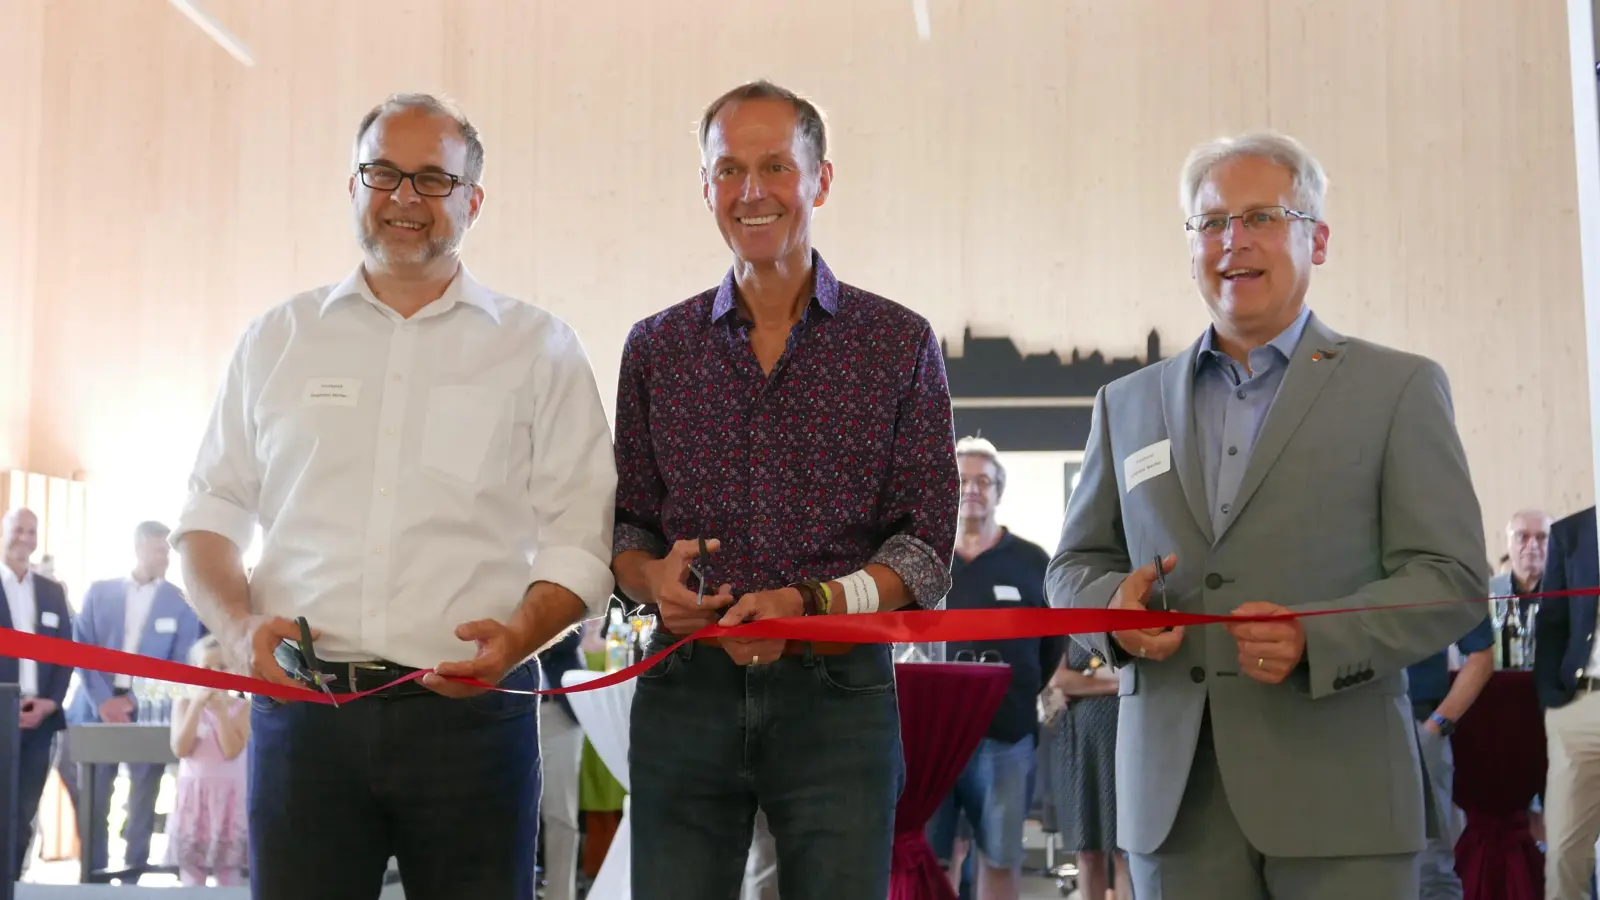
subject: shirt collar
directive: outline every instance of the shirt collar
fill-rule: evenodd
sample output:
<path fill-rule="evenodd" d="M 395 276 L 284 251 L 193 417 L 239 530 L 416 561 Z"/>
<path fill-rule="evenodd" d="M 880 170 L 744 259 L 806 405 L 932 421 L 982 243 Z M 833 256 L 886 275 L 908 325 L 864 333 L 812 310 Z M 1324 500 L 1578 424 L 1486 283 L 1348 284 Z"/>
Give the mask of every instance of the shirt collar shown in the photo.
<path fill-rule="evenodd" d="M 837 315 L 840 290 L 839 282 L 818 252 L 813 249 L 812 256 L 814 279 L 812 300 L 831 317 Z M 734 267 L 730 267 L 716 293 L 711 316 L 713 322 L 719 321 L 738 308 Z"/>
<path fill-rule="evenodd" d="M 0 563 L 0 578 L 8 585 L 12 585 L 20 587 L 30 584 L 33 577 L 33 573 L 30 567 L 21 579 L 18 579 L 13 570 L 7 565 Z"/>
<path fill-rule="evenodd" d="M 429 317 L 445 313 L 459 303 L 476 307 L 486 313 L 496 324 L 500 324 L 500 312 L 493 294 L 473 277 L 465 265 L 461 264 L 446 291 L 436 300 L 424 307 L 416 317 Z M 331 290 L 321 304 L 319 312 L 324 318 L 335 303 L 342 300 L 358 298 L 363 299 L 392 317 L 394 312 L 379 300 L 372 291 L 364 275 L 364 266 L 358 265 L 348 276 Z"/>
<path fill-rule="evenodd" d="M 1265 345 L 1277 351 L 1285 361 L 1292 359 L 1311 315 L 1310 307 L 1302 304 L 1301 310 L 1293 322 Z M 1195 369 L 1198 373 L 1206 362 L 1225 355 L 1216 348 L 1214 327 L 1208 327 L 1205 332 L 1198 347 L 1194 363 Z"/>

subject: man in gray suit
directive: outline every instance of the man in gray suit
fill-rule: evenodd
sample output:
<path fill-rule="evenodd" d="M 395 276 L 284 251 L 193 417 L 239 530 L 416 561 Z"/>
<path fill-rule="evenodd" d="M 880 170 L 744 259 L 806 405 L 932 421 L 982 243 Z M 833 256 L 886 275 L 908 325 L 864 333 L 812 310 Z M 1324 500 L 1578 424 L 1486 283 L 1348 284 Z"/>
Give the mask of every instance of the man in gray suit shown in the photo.
<path fill-rule="evenodd" d="M 1325 261 L 1330 231 L 1322 216 L 1326 179 L 1319 164 L 1296 141 L 1273 133 L 1209 142 L 1191 153 L 1181 176 L 1193 273 L 1214 325 L 1185 352 L 1110 384 L 1097 397 L 1081 475 L 1047 579 L 1052 605 L 1258 616 L 1344 607 L 1367 609 L 1356 614 L 1185 630 L 1122 631 L 1084 641 L 1119 668 L 1120 712 L 1116 768 L 1120 846 L 1129 851 L 1139 900 L 1170 898 L 1414 900 L 1418 892 L 1415 858 L 1431 824 L 1403 670 L 1461 638 L 1486 614 L 1482 603 L 1384 610 L 1400 604 L 1484 596 L 1488 576 L 1481 520 L 1443 371 L 1430 360 L 1336 334 L 1303 303 L 1314 266 Z"/>

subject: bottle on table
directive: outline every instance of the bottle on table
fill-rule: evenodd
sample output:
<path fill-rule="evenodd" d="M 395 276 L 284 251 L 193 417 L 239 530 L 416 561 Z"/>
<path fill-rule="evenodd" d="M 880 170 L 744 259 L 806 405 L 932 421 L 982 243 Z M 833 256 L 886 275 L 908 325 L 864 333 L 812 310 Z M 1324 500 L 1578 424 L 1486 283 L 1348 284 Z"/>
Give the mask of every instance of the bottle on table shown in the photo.
<path fill-rule="evenodd" d="M 629 649 L 628 644 L 628 634 L 620 608 L 611 608 L 609 615 L 609 622 L 606 634 L 607 653 L 606 658 L 606 672 L 612 672 L 625 668 L 628 664 Z"/>

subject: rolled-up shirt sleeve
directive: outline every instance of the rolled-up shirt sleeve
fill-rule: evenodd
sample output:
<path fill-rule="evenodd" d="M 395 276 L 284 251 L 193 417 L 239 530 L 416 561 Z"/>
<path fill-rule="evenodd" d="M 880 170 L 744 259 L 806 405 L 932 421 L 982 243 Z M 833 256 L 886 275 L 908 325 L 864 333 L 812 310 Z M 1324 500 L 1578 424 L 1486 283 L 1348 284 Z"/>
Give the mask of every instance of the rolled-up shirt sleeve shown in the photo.
<path fill-rule="evenodd" d="M 880 525 L 887 538 L 870 560 L 896 572 L 919 607 L 933 609 L 950 590 L 950 571 L 959 501 L 959 479 L 955 455 L 952 411 L 942 351 L 930 327 L 925 329 L 910 385 L 900 399 L 887 488 L 882 499 Z"/>
<path fill-rule="evenodd" d="M 531 580 L 555 583 L 579 596 L 592 616 L 602 615 L 615 586 L 610 564 L 617 477 L 611 450 L 611 436 L 590 363 L 576 334 L 564 324 L 555 330 L 545 349 L 548 366 L 542 368 L 546 382 L 533 422 L 530 490 L 537 527 L 536 548 L 531 566 Z"/>
<path fill-rule="evenodd" d="M 649 428 L 648 345 L 644 322 L 633 328 L 625 343 L 619 375 L 616 414 L 615 463 L 618 481 L 613 548 L 614 556 L 633 550 L 642 550 L 656 557 L 664 556 L 668 547 L 661 518 L 666 486 L 657 465 Z"/>
<path fill-rule="evenodd" d="M 261 482 L 260 464 L 255 452 L 256 438 L 250 394 L 254 386 L 250 366 L 260 324 L 250 327 L 238 342 L 215 399 L 189 480 L 189 494 L 177 525 L 168 538 L 175 549 L 185 533 L 196 531 L 211 532 L 225 537 L 242 550 L 249 546 L 256 526 Z"/>

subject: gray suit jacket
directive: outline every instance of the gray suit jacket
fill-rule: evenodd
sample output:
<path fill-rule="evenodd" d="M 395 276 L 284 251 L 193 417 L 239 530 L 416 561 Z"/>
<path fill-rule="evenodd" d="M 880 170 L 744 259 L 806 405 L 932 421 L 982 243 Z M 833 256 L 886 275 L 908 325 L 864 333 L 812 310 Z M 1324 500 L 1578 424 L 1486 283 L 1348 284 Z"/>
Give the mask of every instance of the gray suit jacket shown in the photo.
<path fill-rule="evenodd" d="M 1437 363 L 1334 333 L 1312 315 L 1263 424 L 1225 531 L 1212 535 L 1192 410 L 1195 346 L 1175 357 L 1118 380 L 1099 392 L 1078 489 L 1073 493 L 1047 585 L 1054 607 L 1105 608 L 1130 568 L 1171 552 L 1179 559 L 1167 582 L 1175 610 L 1226 615 L 1247 601 L 1267 601 L 1298 610 L 1382 606 L 1484 596 L 1489 576 L 1479 507 L 1457 431 L 1446 377 Z M 1164 662 L 1131 660 L 1103 634 L 1081 640 L 1122 668 L 1116 769 L 1120 847 L 1139 854 L 1157 851 L 1171 830 L 1188 778 L 1205 707 L 1209 702 L 1216 753 L 1231 810 L 1252 846 L 1268 856 L 1311 857 L 1405 853 L 1423 848 L 1429 818 L 1404 669 L 1455 642 L 1484 617 L 1482 605 L 1465 604 L 1305 619 L 1306 659 L 1285 683 L 1269 687 L 1238 674 L 1237 645 L 1221 625 L 1190 629 L 1178 653 Z M 1125 459 L 1169 438 L 1172 468 L 1125 491 Z"/>

